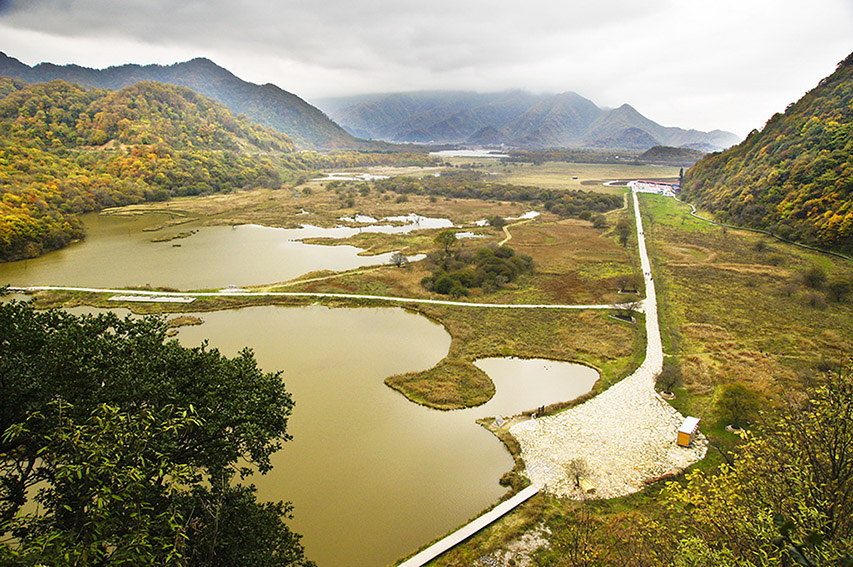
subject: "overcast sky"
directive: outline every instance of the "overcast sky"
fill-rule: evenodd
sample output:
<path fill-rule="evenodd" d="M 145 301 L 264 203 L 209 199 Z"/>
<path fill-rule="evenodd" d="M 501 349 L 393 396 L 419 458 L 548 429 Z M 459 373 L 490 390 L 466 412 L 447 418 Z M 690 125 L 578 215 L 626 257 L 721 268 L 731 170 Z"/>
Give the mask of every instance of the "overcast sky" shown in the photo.
<path fill-rule="evenodd" d="M 662 125 L 707 130 L 721 128 L 743 136 L 811 89 L 853 50 L 853 0 L 328 0 L 0 0 L 0 51 L 31 65 L 44 61 L 77 64 L 98 68 L 126 63 L 172 63 L 202 56 L 209 58 L 249 82 L 275 84 L 310 101 L 332 96 L 431 89 L 463 89 L 483 92 L 512 89 L 546 92 L 574 91 L 601 106 L 615 107 L 627 102 Z"/>

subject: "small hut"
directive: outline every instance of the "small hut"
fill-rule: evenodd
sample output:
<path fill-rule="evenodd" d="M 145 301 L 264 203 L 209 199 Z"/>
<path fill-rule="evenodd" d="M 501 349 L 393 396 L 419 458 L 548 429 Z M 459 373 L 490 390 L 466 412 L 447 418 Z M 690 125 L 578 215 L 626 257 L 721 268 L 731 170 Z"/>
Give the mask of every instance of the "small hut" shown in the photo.
<path fill-rule="evenodd" d="M 692 441 L 694 436 L 698 430 L 700 420 L 699 418 L 690 416 L 686 418 L 677 433 L 677 444 L 683 447 L 689 447 Z"/>

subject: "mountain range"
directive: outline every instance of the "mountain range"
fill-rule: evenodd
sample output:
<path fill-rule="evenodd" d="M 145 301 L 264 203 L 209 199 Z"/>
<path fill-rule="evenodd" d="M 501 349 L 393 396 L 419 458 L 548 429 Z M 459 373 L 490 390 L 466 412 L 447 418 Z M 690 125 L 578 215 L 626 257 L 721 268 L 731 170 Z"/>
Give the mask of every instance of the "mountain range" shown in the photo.
<path fill-rule="evenodd" d="M 272 84 L 258 85 L 244 81 L 208 59 L 200 58 L 167 66 L 126 64 L 99 70 L 73 65 L 57 65 L 45 62 L 31 67 L 0 52 L 0 75 L 33 83 L 41 83 L 58 79 L 85 87 L 118 90 L 141 81 L 151 81 L 186 87 L 222 103 L 234 114 L 242 114 L 261 125 L 269 127 L 288 135 L 302 148 L 315 149 L 374 149 L 375 144 L 356 139 L 331 120 L 321 111 L 299 97 Z"/>
<path fill-rule="evenodd" d="M 458 91 L 427 91 L 325 99 L 317 102 L 334 120 L 355 136 L 395 142 L 491 145 L 505 145 L 524 148 L 571 147 L 642 151 L 658 145 L 685 147 L 707 152 L 723 149 L 741 141 L 734 133 L 717 130 L 707 132 L 662 126 L 644 116 L 628 104 L 612 109 L 599 108 L 594 102 L 573 92 L 558 94 L 534 94 L 518 90 L 495 93 L 481 93 Z"/>
<path fill-rule="evenodd" d="M 85 87 L 117 90 L 144 80 L 187 87 L 225 105 L 233 114 L 242 114 L 254 121 L 288 135 L 302 148 L 322 150 L 350 149 L 363 150 L 395 150 L 387 142 L 491 145 L 506 145 L 524 148 L 579 147 L 643 151 L 657 145 L 687 147 L 707 152 L 722 149 L 740 141 L 736 135 L 718 130 L 707 132 L 662 126 L 648 119 L 627 104 L 615 109 L 602 109 L 586 98 L 571 92 L 554 95 L 538 95 L 521 91 L 485 94 L 469 92 L 441 91 L 372 95 L 323 100 L 319 103 L 334 119 L 296 95 L 271 84 L 259 85 L 245 81 L 207 59 L 201 58 L 166 66 L 126 64 L 100 70 L 73 65 L 39 64 L 31 67 L 0 51 L 0 75 L 35 84 L 59 79 Z"/>
<path fill-rule="evenodd" d="M 722 153 L 706 156 L 685 174 L 682 194 L 685 198 L 713 212 L 722 220 L 768 230 L 785 238 L 851 253 L 853 249 L 853 54 L 850 54 L 832 74 L 781 113 L 774 114 L 761 131 L 755 130 L 740 144 Z"/>

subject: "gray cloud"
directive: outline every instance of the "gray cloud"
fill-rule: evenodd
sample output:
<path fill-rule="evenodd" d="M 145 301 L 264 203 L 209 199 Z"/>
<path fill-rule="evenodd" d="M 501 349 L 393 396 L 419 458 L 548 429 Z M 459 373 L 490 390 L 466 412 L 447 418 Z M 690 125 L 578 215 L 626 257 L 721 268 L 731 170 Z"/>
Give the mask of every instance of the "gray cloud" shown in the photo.
<path fill-rule="evenodd" d="M 568 1 L 564 0 L 435 0 L 428 2 L 405 0 L 288 0 L 281 2 L 270 0 L 121 0 L 0 0 L 0 49 L 31 64 L 43 60 L 99 66 L 129 62 L 169 62 L 195 56 L 208 56 L 248 81 L 271 82 L 306 97 L 431 88 L 459 88 L 485 91 L 512 88 L 556 92 L 574 90 L 600 104 L 614 106 L 627 101 L 661 123 L 706 129 L 722 127 L 744 135 L 829 73 L 853 48 L 853 5 L 847 0 L 815 0 L 806 8 L 793 0 L 645 0 Z"/>

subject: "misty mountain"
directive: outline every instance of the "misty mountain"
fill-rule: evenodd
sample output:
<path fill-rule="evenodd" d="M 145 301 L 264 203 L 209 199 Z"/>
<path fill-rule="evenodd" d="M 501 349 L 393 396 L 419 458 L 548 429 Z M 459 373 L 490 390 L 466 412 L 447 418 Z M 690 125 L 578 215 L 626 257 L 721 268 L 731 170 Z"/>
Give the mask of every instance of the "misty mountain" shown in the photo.
<path fill-rule="evenodd" d="M 499 144 L 522 147 L 584 147 L 610 149 L 645 150 L 657 145 L 688 147 L 704 151 L 721 150 L 736 143 L 740 140 L 735 134 L 718 130 L 707 132 L 662 126 L 644 116 L 627 104 L 615 109 L 602 109 L 591 101 L 573 92 L 538 95 L 522 91 L 510 91 L 498 93 L 480 93 L 453 91 L 427 91 L 421 92 L 370 95 L 348 98 L 325 99 L 318 102 L 332 118 L 352 134 L 361 137 L 397 142 Z"/>
<path fill-rule="evenodd" d="M 370 147 L 369 143 L 355 138 L 331 120 L 321 111 L 299 97 L 272 84 L 258 85 L 244 81 L 207 59 L 201 58 L 166 66 L 128 64 L 99 70 L 73 65 L 57 65 L 45 62 L 31 67 L 0 52 L 0 75 L 33 83 L 42 83 L 58 79 L 85 87 L 118 90 L 141 81 L 151 81 L 187 87 L 222 103 L 234 114 L 242 114 L 259 124 L 270 127 L 291 137 L 300 147 L 316 149 L 336 149 Z"/>

